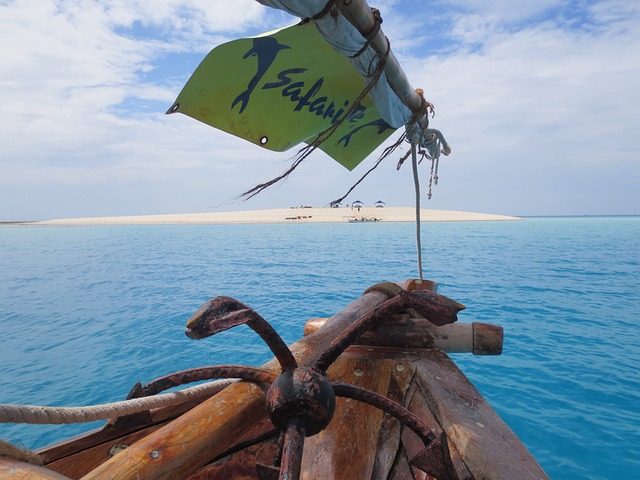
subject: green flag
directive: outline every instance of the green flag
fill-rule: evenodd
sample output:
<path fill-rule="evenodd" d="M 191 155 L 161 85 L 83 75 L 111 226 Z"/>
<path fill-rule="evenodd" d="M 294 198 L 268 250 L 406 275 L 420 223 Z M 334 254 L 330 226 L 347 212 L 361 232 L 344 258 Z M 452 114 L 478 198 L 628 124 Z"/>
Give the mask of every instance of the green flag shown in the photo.
<path fill-rule="evenodd" d="M 219 46 L 212 50 L 197 68 L 167 113 L 179 112 L 270 150 L 284 151 L 303 142 L 310 143 L 323 131 L 340 120 L 351 108 L 365 87 L 364 80 L 354 69 L 347 58 L 334 51 L 317 31 L 314 25 L 308 22 L 250 38 L 236 40 Z M 318 147 L 351 171 L 396 129 L 385 123 L 368 95 L 354 109 L 331 137 Z"/>

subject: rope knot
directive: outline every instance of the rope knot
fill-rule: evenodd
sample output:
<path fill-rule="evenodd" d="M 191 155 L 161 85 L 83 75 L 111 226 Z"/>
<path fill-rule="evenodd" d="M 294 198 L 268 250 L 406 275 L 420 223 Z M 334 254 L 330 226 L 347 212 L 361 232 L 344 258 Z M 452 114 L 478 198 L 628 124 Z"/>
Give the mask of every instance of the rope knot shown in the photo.
<path fill-rule="evenodd" d="M 337 18 L 337 12 L 333 12 L 332 10 L 336 1 L 334 0 L 329 0 L 325 5 L 322 10 L 317 13 L 313 16 L 312 15 L 311 20 L 318 20 L 322 18 L 326 15 L 330 13 L 332 13 L 331 14 L 333 18 Z"/>
<path fill-rule="evenodd" d="M 374 25 L 370 31 L 364 36 L 365 40 L 364 44 L 355 54 L 350 56 L 349 58 L 356 58 L 364 53 L 378 33 L 381 25 L 383 21 L 379 10 L 375 8 L 370 8 L 374 19 Z M 385 59 L 388 54 L 388 50 L 385 56 Z"/>

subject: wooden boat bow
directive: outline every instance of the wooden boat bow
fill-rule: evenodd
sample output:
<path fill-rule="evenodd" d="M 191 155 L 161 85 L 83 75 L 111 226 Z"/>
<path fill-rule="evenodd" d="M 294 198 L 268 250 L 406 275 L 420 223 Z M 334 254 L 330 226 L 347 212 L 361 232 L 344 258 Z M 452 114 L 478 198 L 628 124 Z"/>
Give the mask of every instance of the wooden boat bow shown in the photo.
<path fill-rule="evenodd" d="M 283 425 L 290 438 L 282 455 L 283 441 L 268 414 L 268 383 L 286 369 L 275 359 L 256 369 L 270 373 L 265 383 L 238 382 L 214 396 L 189 407 L 184 413 L 156 424 L 149 422 L 116 435 L 120 427 L 108 426 L 88 443 L 92 437 L 42 451 L 47 467 L 71 478 L 96 479 L 192 479 L 228 478 L 249 479 L 290 478 L 380 479 L 465 478 L 547 478 L 544 472 L 515 435 L 496 414 L 443 350 L 434 346 L 408 346 L 404 343 L 375 345 L 376 329 L 383 331 L 421 329 L 426 325 L 425 319 L 408 318 L 398 306 L 387 311 L 387 315 L 378 315 L 384 305 L 394 305 L 400 297 L 386 287 L 371 289 L 321 325 L 290 347 L 297 365 L 322 373 L 326 366 L 326 378 L 337 394 L 333 417 L 319 433 L 305 438 L 305 430 L 297 425 L 289 431 L 286 418 Z M 452 319 L 462 306 L 443 297 L 424 293 L 421 298 L 437 299 L 434 304 L 455 306 L 449 313 L 436 312 L 436 317 Z M 430 328 L 423 330 L 424 337 L 438 338 L 438 329 L 450 329 L 456 322 L 437 327 L 429 321 Z M 402 293 L 433 286 L 406 280 Z M 368 322 L 379 327 L 363 335 L 358 326 Z M 408 421 L 395 405 L 417 419 L 419 426 Z M 283 476 L 280 459 L 285 466 L 290 459 L 293 466 Z M 304 450 L 294 448 L 304 442 Z M 392 406 L 383 410 L 385 401 Z M 436 475 L 428 477 L 424 469 Z"/>

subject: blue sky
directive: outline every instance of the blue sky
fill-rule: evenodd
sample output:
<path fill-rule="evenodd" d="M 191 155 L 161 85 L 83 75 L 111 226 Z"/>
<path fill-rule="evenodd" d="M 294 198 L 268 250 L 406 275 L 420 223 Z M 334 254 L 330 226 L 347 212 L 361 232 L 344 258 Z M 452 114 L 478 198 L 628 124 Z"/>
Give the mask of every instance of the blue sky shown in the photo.
<path fill-rule="evenodd" d="M 351 173 L 319 151 L 311 155 L 288 180 L 247 201 L 233 201 L 238 194 L 285 171 L 295 151 L 271 153 L 182 115 L 164 114 L 207 51 L 223 42 L 295 23 L 298 19 L 248 0 L 223 1 L 213 0 L 0 0 L 0 221 L 46 219 L 68 217 L 182 213 L 287 207 L 300 204 L 323 206 L 344 193 L 377 159 L 375 153 Z M 454 152 L 440 162 L 440 181 L 431 200 L 422 199 L 425 208 L 521 215 L 563 215 L 640 214 L 640 149 L 637 141 L 640 124 L 640 7 L 639 1 L 481 0 L 383 1 L 369 4 L 380 9 L 384 20 L 382 27 L 413 86 L 423 88 L 437 111 L 431 125 L 444 133 Z M 348 198 L 371 204 L 380 199 L 393 206 L 413 206 L 414 194 L 410 168 L 395 171 L 396 157 L 389 159 Z M 423 191 L 428 179 L 427 166 L 420 168 Z"/>

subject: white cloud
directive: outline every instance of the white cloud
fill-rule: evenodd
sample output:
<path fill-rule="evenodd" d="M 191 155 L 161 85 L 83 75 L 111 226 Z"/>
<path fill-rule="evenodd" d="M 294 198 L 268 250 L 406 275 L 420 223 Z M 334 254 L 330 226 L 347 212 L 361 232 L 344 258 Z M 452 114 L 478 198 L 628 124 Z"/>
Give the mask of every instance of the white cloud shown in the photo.
<path fill-rule="evenodd" d="M 168 107 L 176 92 L 144 81 L 143 75 L 152 70 L 165 52 L 175 48 L 172 39 L 203 32 L 235 31 L 256 20 L 263 7 L 252 1 L 225 2 L 219 1 L 160 1 L 154 2 L 90 1 L 86 0 L 68 1 L 37 0 L 9 3 L 0 7 L 0 44 L 4 53 L 0 58 L 1 116 L 3 128 L 0 132 L 0 140 L 5 147 L 1 162 L 16 164 L 19 157 L 22 170 L 27 171 L 31 162 L 48 158 L 55 162 L 79 156 L 100 156 L 89 152 L 103 149 L 139 126 L 120 118 L 113 109 L 124 102 L 139 99 L 165 102 Z M 132 29 L 137 24 L 163 29 L 171 34 L 166 38 L 135 36 Z"/>
<path fill-rule="evenodd" d="M 640 15 L 637 7 L 628 2 L 599 2 L 587 10 L 589 20 L 579 28 L 566 25 L 563 19 L 548 18 L 510 32 L 500 24 L 491 26 L 478 48 L 470 49 L 463 47 L 451 55 L 446 54 L 406 62 L 411 78 L 426 81 L 426 89 L 438 112 L 433 126 L 442 128 L 454 146 L 454 154 L 444 161 L 441 178 L 452 175 L 461 190 L 447 199 L 453 203 L 470 202 L 471 198 L 495 211 L 518 214 L 603 212 L 604 202 L 593 192 L 603 192 L 618 203 L 618 210 L 627 213 L 635 211 L 640 200 L 638 158 L 640 150 L 633 140 L 635 127 L 640 124 L 640 88 L 637 80 L 640 74 L 640 32 Z M 504 204 L 499 191 L 509 191 L 509 204 Z M 546 204 L 533 197 L 554 197 L 554 202 Z M 616 176 L 615 171 L 626 172 Z"/>
<path fill-rule="evenodd" d="M 0 141 L 0 218 L 41 218 L 55 216 L 198 211 L 216 205 L 286 169 L 291 153 L 277 154 L 265 151 L 179 115 L 164 115 L 200 56 L 220 41 L 271 29 L 295 21 L 251 1 L 173 0 L 154 1 L 28 0 L 0 4 Z M 639 205 L 638 148 L 634 141 L 640 120 L 640 55 L 640 6 L 635 2 L 616 0 L 573 4 L 549 0 L 534 2 L 488 2 L 455 0 L 434 3 L 430 10 L 416 15 L 414 2 L 382 1 L 383 27 L 414 86 L 424 88 L 438 111 L 433 126 L 442 130 L 455 148 L 452 156 L 442 160 L 440 179 L 431 207 L 513 213 L 629 213 L 629 197 Z M 320 152 L 304 163 L 283 186 L 269 190 L 247 205 L 233 205 L 229 208 L 278 206 L 301 203 L 322 205 L 343 193 L 373 162 L 374 157 L 350 174 Z M 390 159 L 353 194 L 375 202 L 381 195 L 389 203 L 412 205 L 413 193 L 409 169 L 395 172 L 396 159 Z M 596 187 L 608 195 L 608 204 L 592 196 Z"/>
<path fill-rule="evenodd" d="M 494 0 L 490 1 L 482 0 L 448 0 L 440 3 L 450 5 L 459 8 L 465 13 L 477 14 L 490 17 L 504 21 L 516 21 L 524 20 L 544 12 L 550 8 L 566 4 L 566 0 L 540 0 L 536 1 L 524 0 Z"/>

